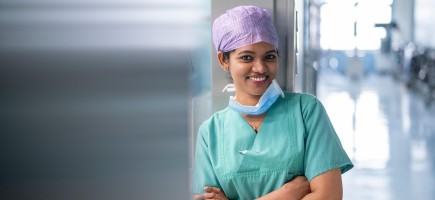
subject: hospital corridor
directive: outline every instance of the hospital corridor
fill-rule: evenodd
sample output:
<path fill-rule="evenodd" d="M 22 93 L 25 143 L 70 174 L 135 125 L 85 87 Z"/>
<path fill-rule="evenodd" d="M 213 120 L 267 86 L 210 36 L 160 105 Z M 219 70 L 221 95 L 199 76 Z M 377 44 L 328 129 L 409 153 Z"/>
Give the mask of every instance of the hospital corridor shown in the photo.
<path fill-rule="evenodd" d="M 324 103 L 344 147 L 354 163 L 356 168 L 343 175 L 344 199 L 359 200 L 367 199 L 394 200 L 422 199 L 429 200 L 435 198 L 435 122 L 435 106 L 427 106 L 420 94 L 409 89 L 403 84 L 394 79 L 391 75 L 381 74 L 371 74 L 355 79 L 330 70 L 320 71 L 318 86 L 318 96 Z"/>

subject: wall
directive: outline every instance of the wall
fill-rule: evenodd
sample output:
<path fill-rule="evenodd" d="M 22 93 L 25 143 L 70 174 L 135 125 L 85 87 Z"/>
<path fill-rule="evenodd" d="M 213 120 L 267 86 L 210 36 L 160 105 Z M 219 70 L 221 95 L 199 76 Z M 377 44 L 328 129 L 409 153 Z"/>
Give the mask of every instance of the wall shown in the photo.
<path fill-rule="evenodd" d="M 433 21 L 435 17 L 435 12 L 434 14 L 435 6 L 435 2 L 431 0 L 415 0 L 415 33 L 414 31 L 415 40 L 417 43 L 427 47 L 435 48 L 435 27 Z"/>
<path fill-rule="evenodd" d="M 393 40 L 413 41 L 414 37 L 414 21 L 413 17 L 414 13 L 414 0 L 394 0 L 393 5 L 393 17 L 392 19 L 396 21 L 398 24 L 399 29 L 398 34 L 399 38 L 393 38 Z"/>

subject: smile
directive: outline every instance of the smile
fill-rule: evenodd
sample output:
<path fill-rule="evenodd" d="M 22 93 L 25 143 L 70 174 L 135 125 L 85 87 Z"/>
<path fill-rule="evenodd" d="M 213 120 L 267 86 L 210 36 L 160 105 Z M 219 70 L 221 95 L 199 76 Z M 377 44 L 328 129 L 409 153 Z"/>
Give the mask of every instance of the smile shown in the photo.
<path fill-rule="evenodd" d="M 267 77 L 265 76 L 257 76 L 255 77 L 249 77 L 249 80 L 258 82 L 266 80 Z"/>

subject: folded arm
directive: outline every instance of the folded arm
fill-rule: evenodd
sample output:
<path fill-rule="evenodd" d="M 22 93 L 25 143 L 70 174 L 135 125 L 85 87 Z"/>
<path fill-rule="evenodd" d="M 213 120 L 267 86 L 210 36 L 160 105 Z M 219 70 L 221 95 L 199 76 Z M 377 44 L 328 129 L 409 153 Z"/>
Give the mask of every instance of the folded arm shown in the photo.
<path fill-rule="evenodd" d="M 342 185 L 341 172 L 340 168 L 336 168 L 336 169 L 331 170 L 319 175 L 312 179 L 310 183 L 311 193 L 305 196 L 302 200 L 313 200 L 317 199 L 328 200 L 341 200 L 343 195 L 343 189 Z"/>
<path fill-rule="evenodd" d="M 309 183 L 306 178 L 302 176 L 297 177 L 293 180 L 287 183 L 280 188 L 256 200 L 267 200 L 271 199 L 276 200 L 283 199 L 290 200 L 316 200 L 320 199 L 325 200 L 342 200 L 343 190 L 342 185 L 341 172 L 340 168 L 336 168 L 319 175 L 312 179 Z"/>
<path fill-rule="evenodd" d="M 310 185 L 306 177 L 304 176 L 299 176 L 295 178 L 292 181 L 288 182 L 278 189 L 268 194 L 257 199 L 258 200 L 279 200 L 283 199 L 288 200 L 300 200 L 310 192 Z"/>

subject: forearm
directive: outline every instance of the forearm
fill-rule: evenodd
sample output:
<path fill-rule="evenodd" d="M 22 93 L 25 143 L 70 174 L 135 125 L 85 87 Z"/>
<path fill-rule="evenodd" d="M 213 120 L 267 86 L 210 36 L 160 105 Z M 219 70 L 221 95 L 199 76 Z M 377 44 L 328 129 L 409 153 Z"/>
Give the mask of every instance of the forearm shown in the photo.
<path fill-rule="evenodd" d="M 331 170 L 320 175 L 316 177 L 310 182 L 311 192 L 302 198 L 302 200 L 319 200 L 317 199 L 326 200 L 341 200 L 343 195 L 343 192 L 341 176 L 341 172 L 339 168 L 338 168 Z"/>
<path fill-rule="evenodd" d="M 289 200 L 300 200 L 306 195 L 310 192 L 310 188 L 309 183 L 305 176 L 299 176 L 297 177 L 291 181 L 285 184 L 281 187 L 276 190 L 271 192 L 266 195 L 259 198 L 256 200 L 278 200 L 282 199 Z"/>
<path fill-rule="evenodd" d="M 257 200 L 275 200 L 284 199 L 282 198 L 286 196 L 290 197 L 290 196 L 285 194 L 285 191 L 281 190 L 283 189 L 282 188 L 278 189 L 269 193 L 268 194 L 256 199 Z M 292 200 L 295 198 L 289 198 L 288 199 Z"/>
<path fill-rule="evenodd" d="M 324 193 L 324 194 L 317 192 L 314 192 L 310 193 L 301 199 L 304 200 L 320 200 L 318 199 L 325 200 L 342 200 L 342 195 L 338 195 L 328 194 Z"/>

